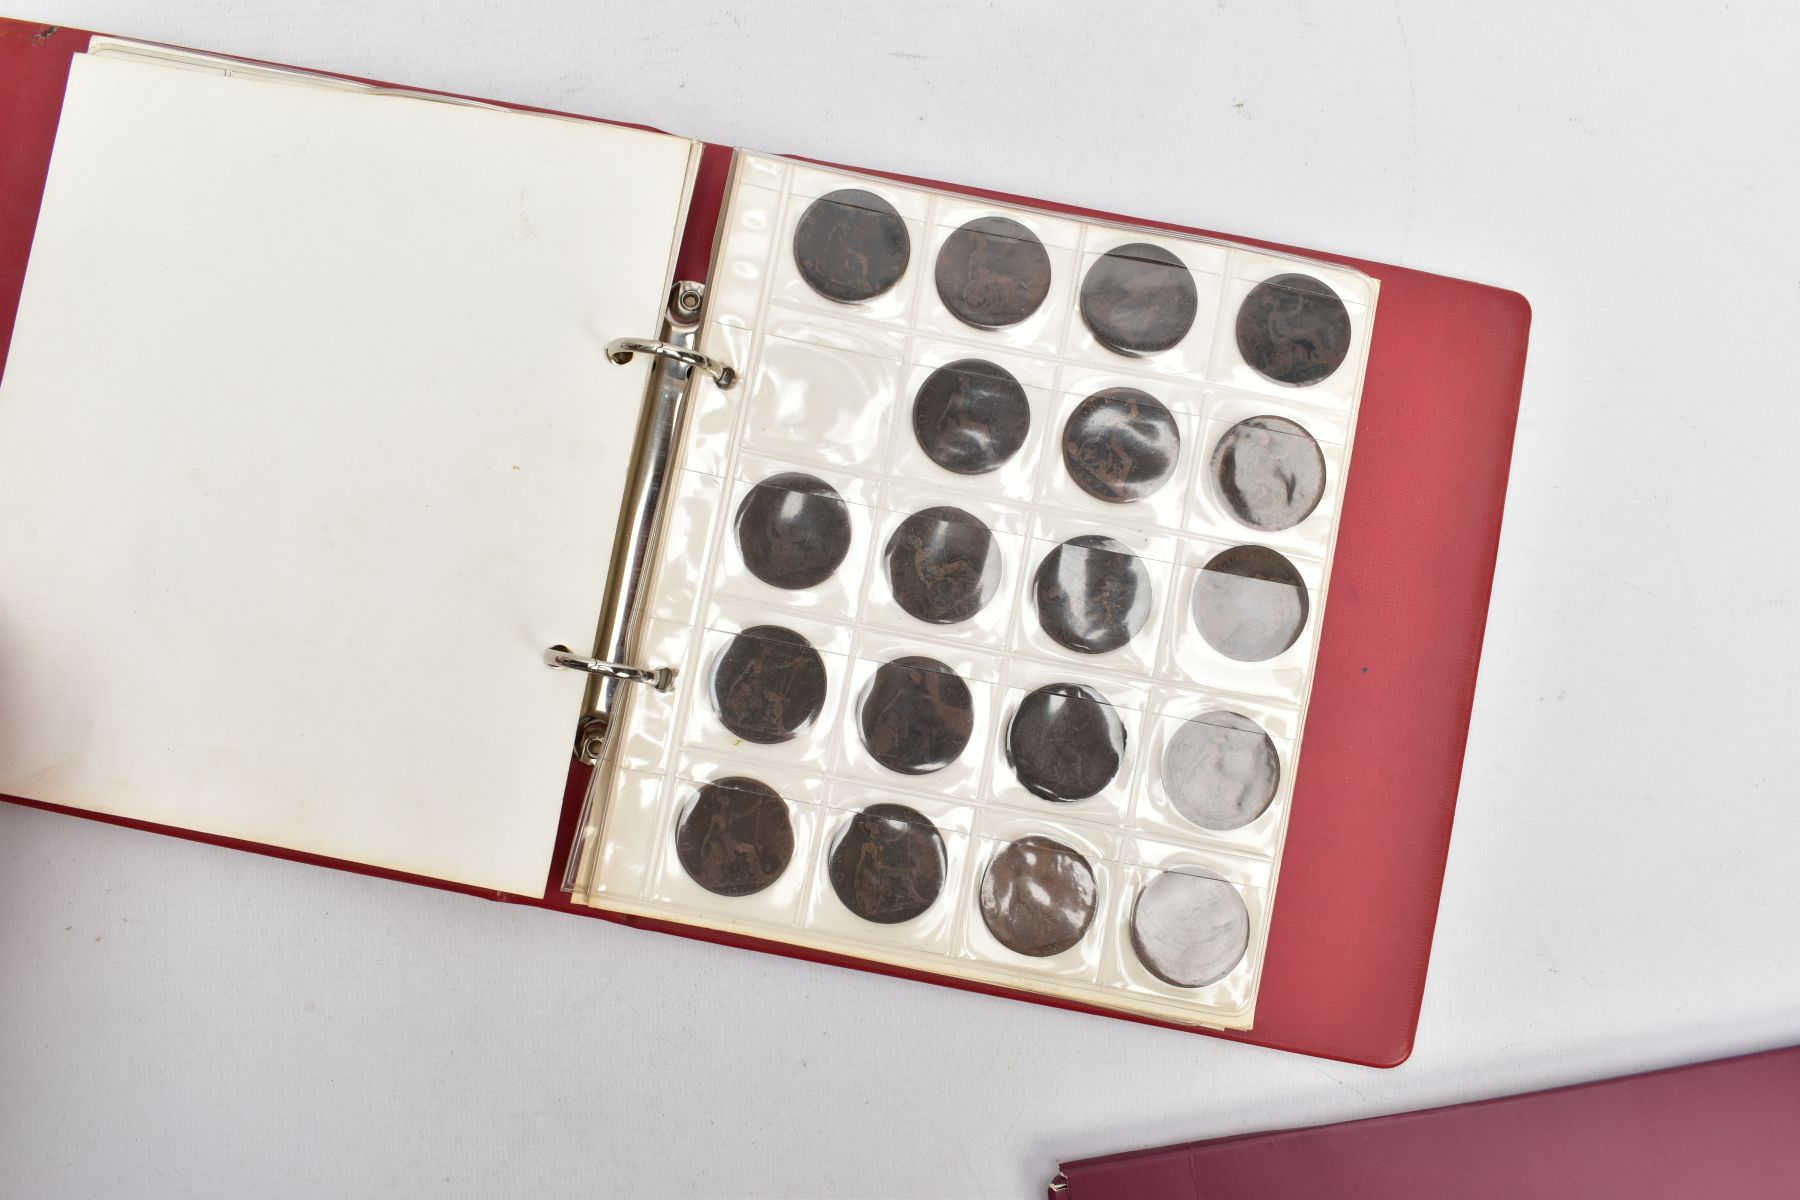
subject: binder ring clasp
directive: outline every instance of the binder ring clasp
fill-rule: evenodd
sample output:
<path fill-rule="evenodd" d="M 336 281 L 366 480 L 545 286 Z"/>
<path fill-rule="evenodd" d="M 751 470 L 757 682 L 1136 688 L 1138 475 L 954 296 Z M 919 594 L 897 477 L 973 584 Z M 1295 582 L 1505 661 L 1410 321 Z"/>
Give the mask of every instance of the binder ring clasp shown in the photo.
<path fill-rule="evenodd" d="M 699 353 L 661 340 L 628 337 L 611 340 L 606 347 L 606 355 L 611 362 L 622 365 L 629 362 L 635 353 L 649 354 L 683 364 L 690 368 L 704 371 L 711 376 L 720 389 L 728 390 L 737 382 L 738 374 L 732 366 Z"/>
<path fill-rule="evenodd" d="M 552 668 L 574 670 L 627 682 L 648 683 L 658 692 L 667 692 L 672 688 L 675 672 L 669 667 L 643 668 L 578 655 L 562 644 L 546 648 L 543 661 Z"/>

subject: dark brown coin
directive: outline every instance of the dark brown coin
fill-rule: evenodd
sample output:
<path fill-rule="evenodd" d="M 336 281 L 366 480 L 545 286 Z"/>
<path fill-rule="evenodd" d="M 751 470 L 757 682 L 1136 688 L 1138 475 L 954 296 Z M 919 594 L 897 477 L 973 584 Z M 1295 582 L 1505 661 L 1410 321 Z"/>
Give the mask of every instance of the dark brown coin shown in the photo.
<path fill-rule="evenodd" d="M 1215 555 L 1197 575 L 1192 600 L 1193 620 L 1206 641 L 1221 653 L 1237 661 L 1260 661 L 1275 657 L 1295 642 L 1305 625 L 1310 610 L 1306 586 L 1295 567 L 1279 553 L 1262 546 L 1236 546 Z"/>
<path fill-rule="evenodd" d="M 1221 498 L 1239 522 L 1258 530 L 1277 531 L 1293 527 L 1313 512 L 1324 494 L 1325 462 L 1318 444 L 1299 423 L 1276 416 L 1255 416 L 1239 422 L 1222 436 L 1210 460 L 1213 480 Z"/>
<path fill-rule="evenodd" d="M 1140 891 L 1131 915 L 1131 941 L 1138 958 L 1149 971 L 1163 981 L 1177 987 L 1196 988 L 1215 983 L 1231 973 L 1244 956 L 1248 944 L 1249 914 L 1238 889 L 1212 872 L 1196 866 L 1185 866 L 1157 875 Z"/>
<path fill-rule="evenodd" d="M 1049 553 L 1036 571 L 1035 600 L 1039 622 L 1047 634 L 1058 643 L 1080 653 L 1101 654 L 1122 647 L 1146 625 L 1152 605 L 1152 581 L 1146 565 L 1120 542 L 1102 535 L 1080 535 L 1061 544 Z"/>
<path fill-rule="evenodd" d="M 742 897 L 761 891 L 777 880 L 791 861 L 794 845 L 793 829 L 787 806 L 775 791 L 759 781 L 745 777 L 729 777 L 702 786 L 681 815 L 677 828 L 676 845 L 678 857 L 689 876 L 710 892 L 729 897 Z"/>
<path fill-rule="evenodd" d="M 815 586 L 832 576 L 847 554 L 852 529 L 847 508 L 840 495 L 828 483 L 800 472 L 782 472 L 761 481 L 748 493 L 736 511 L 735 535 L 746 566 L 757 578 L 774 587 L 792 590 Z"/>
<path fill-rule="evenodd" d="M 1279 274 L 1256 285 L 1242 303 L 1236 321 L 1236 342 L 1245 361 L 1260 374 L 1276 382 L 1294 386 L 1312 385 L 1330 376 L 1344 362 L 1351 344 L 1351 323 L 1345 304 L 1326 283 L 1302 273 Z"/>
<path fill-rule="evenodd" d="M 1280 780 L 1280 761 L 1273 742 L 1257 722 L 1232 711 L 1214 711 L 1182 723 L 1170 738 L 1163 755 L 1163 784 L 1173 804 L 1183 817 L 1204 828 L 1216 830 L 1236 829 L 1258 818 L 1272 802 Z"/>
<path fill-rule="evenodd" d="M 1147 243 L 1133 243 L 1113 249 L 1098 259 L 1088 271 L 1081 288 L 1080 309 L 1083 320 L 1101 344 L 1117 352 L 1135 356 L 1155 354 L 1173 347 L 1190 331 L 1199 309 L 1196 282 L 1180 258 L 1164 248 Z"/>
<path fill-rule="evenodd" d="M 1020 954 L 1033 957 L 1046 957 L 1062 953 L 1078 943 L 1091 925 L 1096 909 L 1096 881 L 1090 864 L 1078 851 L 1046 837 L 1030 836 L 1005 846 L 988 864 L 979 892 L 979 907 L 986 927 L 1001 944 Z"/>
<path fill-rule="evenodd" d="M 793 248 L 796 265 L 809 285 L 826 298 L 847 304 L 867 300 L 890 290 L 904 274 L 910 255 L 910 237 L 905 223 L 894 207 L 880 196 L 861 189 L 839 189 L 812 201 L 796 225 Z"/>
<path fill-rule="evenodd" d="M 987 216 L 968 222 L 950 235 L 939 252 L 935 272 L 937 291 L 945 306 L 961 321 L 977 328 L 992 329 L 1018 324 L 1037 311 L 1047 296 L 1051 281 L 1051 261 L 1040 240 L 1023 224 L 1007 217 Z"/>
<path fill-rule="evenodd" d="M 1145 499 L 1163 487 L 1175 473 L 1181 434 L 1170 411 L 1150 394 L 1131 387 L 1109 388 L 1086 398 L 1072 411 L 1063 431 L 1063 457 L 1071 477 L 1086 492 L 1104 501 L 1122 503 Z"/>
<path fill-rule="evenodd" d="M 872 805 L 851 817 L 830 853 L 829 878 L 836 895 L 849 910 L 865 920 L 880 924 L 896 924 L 914 919 L 929 909 L 942 891 L 946 873 L 946 854 L 942 835 L 927 817 L 906 805 L 886 803 Z"/>
<path fill-rule="evenodd" d="M 922 775 L 940 770 L 955 760 L 966 747 L 973 729 L 973 699 L 968 685 L 946 664 L 925 656 L 905 656 L 884 664 L 875 671 L 860 708 L 859 725 L 863 744 L 874 759 L 889 770 L 908 775 Z"/>
<path fill-rule="evenodd" d="M 934 624 L 951 624 L 971 618 L 999 591 L 1002 571 L 1001 553 L 986 525 L 973 515 L 953 506 L 938 506 L 909 515 L 896 529 L 886 545 L 885 562 L 888 580 L 897 604 L 912 617 Z"/>
<path fill-rule="evenodd" d="M 1007 731 L 1007 755 L 1016 777 L 1027 790 L 1048 800 L 1070 802 L 1085 799 L 1101 792 L 1116 776 L 1123 760 L 1128 735 L 1116 710 L 1096 689 L 1072 683 L 1054 683 L 1034 690 L 1020 702 Z"/>
<path fill-rule="evenodd" d="M 961 359 L 937 368 L 921 385 L 913 406 L 913 427 L 918 444 L 932 461 L 946 470 L 963 475 L 978 475 L 997 470 L 1023 446 L 1030 428 L 1030 408 L 1024 387 L 1004 368 L 982 359 Z"/>
<path fill-rule="evenodd" d="M 825 665 L 818 651 L 800 634 L 780 626 L 760 625 L 739 632 L 718 659 L 713 678 L 713 700 L 721 723 L 735 736 L 760 745 L 788 741 L 813 722 L 823 709 L 827 688 Z"/>

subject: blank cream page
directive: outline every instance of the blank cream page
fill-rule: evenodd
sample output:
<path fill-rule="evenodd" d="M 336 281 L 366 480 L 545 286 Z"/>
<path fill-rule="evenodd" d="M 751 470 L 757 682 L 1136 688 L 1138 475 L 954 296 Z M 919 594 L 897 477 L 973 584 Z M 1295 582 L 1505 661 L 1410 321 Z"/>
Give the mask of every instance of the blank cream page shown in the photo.
<path fill-rule="evenodd" d="M 547 644 L 591 644 L 605 587 L 619 499 L 647 367 L 606 362 L 607 339 L 657 331 L 697 147 L 684 139 L 561 119 L 77 56 L 0 395 L 0 792 L 300 850 L 500 891 L 539 895 L 548 873 L 583 679 L 542 665 Z"/>

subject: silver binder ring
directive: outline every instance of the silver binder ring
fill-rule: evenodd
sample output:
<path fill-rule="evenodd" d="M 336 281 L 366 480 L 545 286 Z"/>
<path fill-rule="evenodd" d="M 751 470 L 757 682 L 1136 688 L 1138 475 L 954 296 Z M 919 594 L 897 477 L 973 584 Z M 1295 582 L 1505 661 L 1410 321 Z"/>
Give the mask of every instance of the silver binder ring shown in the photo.
<path fill-rule="evenodd" d="M 619 338 L 609 342 L 606 347 L 607 358 L 615 364 L 626 364 L 638 353 L 649 354 L 683 364 L 690 368 L 704 371 L 712 377 L 720 389 L 728 390 L 736 383 L 738 375 L 733 367 L 693 350 L 687 349 L 659 340 L 639 338 Z"/>
<path fill-rule="evenodd" d="M 674 671 L 669 667 L 645 668 L 609 662 L 576 654 L 563 644 L 546 648 L 543 662 L 555 669 L 577 670 L 589 674 L 630 682 L 649 683 L 657 692 L 668 692 L 673 685 Z"/>

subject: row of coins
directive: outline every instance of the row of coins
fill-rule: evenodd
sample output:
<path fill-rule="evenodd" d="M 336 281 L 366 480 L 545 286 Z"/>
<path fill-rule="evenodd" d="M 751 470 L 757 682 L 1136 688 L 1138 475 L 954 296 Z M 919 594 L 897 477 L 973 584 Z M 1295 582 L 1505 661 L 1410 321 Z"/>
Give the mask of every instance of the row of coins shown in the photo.
<path fill-rule="evenodd" d="M 916 920 L 932 909 L 945 887 L 949 863 L 943 834 L 928 817 L 903 803 L 879 803 L 847 815 L 828 850 L 826 877 L 836 898 L 852 915 L 876 925 L 897 925 Z M 1074 948 L 1090 933 L 1099 903 L 1095 867 L 1080 851 L 1046 836 L 1029 836 L 1003 844 L 986 864 L 976 898 L 981 919 L 996 941 L 1024 957 L 1047 958 Z M 1250 914 L 1237 887 L 1205 868 L 1189 865 L 1155 875 L 1137 894 L 1130 914 L 1130 941 L 1138 960 L 1156 977 L 1175 987 L 1198 988 L 1223 980 L 1244 957 L 1250 936 Z M 772 788 L 749 776 L 734 776 L 699 786 L 677 817 L 675 845 L 682 868 L 699 886 L 724 897 L 745 898 L 773 885 L 787 871 L 794 857 L 795 838 L 788 806 Z"/>
<path fill-rule="evenodd" d="M 1075 653 L 1098 655 L 1122 648 L 1147 625 L 1154 603 L 1152 573 L 1143 560 L 1117 539 L 1101 534 L 1081 534 L 1061 542 L 1041 560 L 1033 577 L 1033 604 L 1041 627 L 1052 640 Z M 883 565 L 895 602 L 913 618 L 932 625 L 953 625 L 973 618 L 999 593 L 1003 573 L 1002 550 L 989 527 L 971 512 L 945 504 L 909 514 L 891 534 L 883 551 Z M 1306 585 L 1294 564 L 1277 551 L 1258 545 L 1239 545 L 1218 552 L 1198 572 L 1190 605 L 1194 625 L 1212 647 L 1237 662 L 1263 662 L 1286 651 L 1304 630 L 1310 607 Z M 734 533 L 746 569 L 768 585 L 791 590 L 815 586 L 832 576 L 849 551 L 851 532 L 847 505 L 827 483 L 802 472 L 782 472 L 758 483 L 744 498 L 735 514 Z"/>
<path fill-rule="evenodd" d="M 1079 314 L 1098 342 L 1120 355 L 1140 357 L 1171 349 L 1189 333 L 1199 311 L 1199 292 L 1192 274 L 1175 253 L 1150 243 L 1131 243 L 1108 251 L 1090 266 L 1080 288 Z M 826 299 L 851 305 L 892 290 L 904 275 L 912 253 L 906 222 L 886 199 L 863 189 L 839 189 L 813 200 L 795 225 L 793 259 L 806 284 Z M 1051 289 L 1052 263 L 1041 241 L 1020 221 L 992 214 L 965 223 L 949 236 L 940 249 L 934 272 L 937 291 L 947 309 L 965 324 L 978 329 L 1004 328 L 1025 321 L 1044 303 Z M 1275 383 L 1299 387 L 1324 381 L 1342 365 L 1351 349 L 1352 329 L 1347 307 L 1326 282 L 1294 271 L 1258 283 L 1241 304 L 1234 327 L 1239 350 L 1250 367 Z"/>
<path fill-rule="evenodd" d="M 1084 398 L 1065 421 L 1060 440 L 1063 462 L 1072 480 L 1085 492 L 1105 502 L 1124 504 L 1145 500 L 1159 492 L 1176 474 L 1182 437 L 1175 416 L 1154 395 L 1135 387 L 1111 387 Z M 973 476 L 998 470 L 1025 445 L 1032 417 L 1025 389 L 1009 371 L 992 361 L 971 358 L 954 361 L 936 369 L 921 385 L 913 403 L 912 431 L 922 451 L 937 466 L 956 474 Z M 1250 528 L 1270 532 L 1292 528 L 1312 513 L 1325 493 L 1325 460 L 1317 443 L 1301 425 L 1284 417 L 1263 414 L 1240 421 L 1221 437 L 1209 464 L 1217 491 L 1236 520 Z"/>
<path fill-rule="evenodd" d="M 1126 760 L 1127 730 L 1118 710 L 1092 685 L 1064 681 L 1041 686 L 1022 699 L 1009 721 L 1005 741 L 1007 761 L 1022 787 L 1045 800 L 1070 803 L 1096 796 L 1112 782 Z M 879 665 L 856 705 L 856 724 L 861 746 L 878 765 L 905 776 L 929 776 L 961 758 L 976 726 L 974 698 L 966 681 L 944 662 L 922 655 L 905 655 Z M 712 668 L 710 705 L 720 724 L 735 737 L 758 746 L 791 741 L 815 723 L 825 709 L 828 684 L 823 657 L 802 635 L 779 625 L 759 625 L 740 631 L 719 654 Z M 1236 829 L 1254 820 L 1270 806 L 1280 782 L 1280 760 L 1273 742 L 1257 722 L 1236 712 L 1222 711 L 1184 722 L 1167 742 L 1161 772 L 1172 805 L 1194 825 L 1213 830 Z"/>

